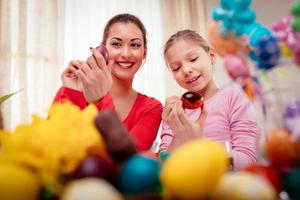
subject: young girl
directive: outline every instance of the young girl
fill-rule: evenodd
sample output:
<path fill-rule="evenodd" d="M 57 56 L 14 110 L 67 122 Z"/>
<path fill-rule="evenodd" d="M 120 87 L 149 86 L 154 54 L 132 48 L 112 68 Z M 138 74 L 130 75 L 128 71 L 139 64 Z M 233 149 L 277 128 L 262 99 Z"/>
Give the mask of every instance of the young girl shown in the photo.
<path fill-rule="evenodd" d="M 63 87 L 57 93 L 54 102 L 59 102 L 66 99 L 71 101 L 82 109 L 86 107 L 89 103 L 93 103 L 98 107 L 99 112 L 109 107 L 113 108 L 136 141 L 137 149 L 141 151 L 150 149 L 156 137 L 161 120 L 162 107 L 161 103 L 157 100 L 135 91 L 132 86 L 134 76 L 141 66 L 146 57 L 147 51 L 146 29 L 142 23 L 136 16 L 129 14 L 119 14 L 109 20 L 104 30 L 102 44 L 105 45 L 109 53 L 109 62 L 107 65 L 103 57 L 95 48 L 91 48 L 92 55 L 85 62 L 81 61 L 71 61 L 66 69 L 62 74 Z"/>
<path fill-rule="evenodd" d="M 231 86 L 220 90 L 213 81 L 213 66 L 215 63 L 215 53 L 201 36 L 192 30 L 184 30 L 178 32 L 170 37 L 166 43 L 164 49 L 164 57 L 167 65 L 177 83 L 186 90 L 200 93 L 204 98 L 204 108 L 201 114 L 201 109 L 183 109 L 180 97 L 175 96 L 167 98 L 162 115 L 163 124 L 162 129 L 160 151 L 167 150 L 172 150 L 184 143 L 192 139 L 199 138 L 207 138 L 222 143 L 229 143 L 232 149 L 231 153 L 234 169 L 241 169 L 257 161 L 257 153 L 258 135 L 257 124 L 254 115 L 254 111 L 250 103 L 240 87 L 236 85 Z"/>

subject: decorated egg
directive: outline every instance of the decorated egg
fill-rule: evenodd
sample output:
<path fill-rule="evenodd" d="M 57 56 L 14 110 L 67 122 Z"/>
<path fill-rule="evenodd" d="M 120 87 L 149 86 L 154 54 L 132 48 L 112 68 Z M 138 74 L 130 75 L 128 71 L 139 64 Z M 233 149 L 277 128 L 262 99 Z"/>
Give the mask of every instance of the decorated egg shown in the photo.
<path fill-rule="evenodd" d="M 16 164 L 3 161 L 1 161 L 0 164 L 0 199 L 3 200 L 37 200 L 40 188 L 40 186 L 37 178 L 32 172 L 27 169 Z"/>
<path fill-rule="evenodd" d="M 103 179 L 93 178 L 86 178 L 82 179 L 76 180 L 70 182 L 66 187 L 62 195 L 62 200 L 98 200 L 102 199 L 113 200 L 122 200 L 123 198 L 119 192 L 110 184 L 104 180 Z"/>
<path fill-rule="evenodd" d="M 279 172 L 275 167 L 271 166 L 265 166 L 258 164 L 254 164 L 256 165 L 252 165 L 246 168 L 245 171 L 258 175 L 264 178 L 271 183 L 274 188 L 278 193 L 281 192 L 282 188 L 282 182 L 280 177 Z"/>
<path fill-rule="evenodd" d="M 228 55 L 224 56 L 224 61 L 223 59 L 225 70 L 226 68 L 227 72 L 232 79 L 234 80 L 238 78 L 239 77 L 249 77 L 250 75 L 250 71 L 248 67 L 247 61 L 242 57 L 237 55 Z"/>
<path fill-rule="evenodd" d="M 100 45 L 95 48 L 103 55 L 103 56 L 106 62 L 107 65 L 109 61 L 109 54 L 107 48 L 106 49 L 105 45 Z"/>
<path fill-rule="evenodd" d="M 216 142 L 200 139 L 202 140 L 194 140 L 184 144 L 174 151 L 168 159 L 164 163 L 162 167 L 161 178 L 162 184 L 167 194 L 176 199 L 205 199 L 210 197 L 219 179 L 228 169 L 229 165 L 228 156 L 224 147 Z"/>
<path fill-rule="evenodd" d="M 235 173 L 229 173 L 223 176 L 219 182 L 217 186 L 212 199 L 233 200 L 252 200 L 257 199 L 272 200 L 276 199 L 276 192 L 269 182 L 263 178 L 259 176 L 248 172 L 244 172 L 240 171 Z"/>
<path fill-rule="evenodd" d="M 203 98 L 199 93 L 195 92 L 187 91 L 189 92 L 186 92 L 182 95 L 181 100 L 184 108 L 191 109 L 195 109 L 200 107 L 204 107 L 203 106 L 204 103 Z"/>
<path fill-rule="evenodd" d="M 289 103 L 285 109 L 284 116 L 285 126 L 291 133 L 294 132 L 297 125 L 298 124 L 300 124 L 300 101 L 294 101 L 290 103 Z"/>
<path fill-rule="evenodd" d="M 279 129 L 274 131 L 267 137 L 266 146 L 266 153 L 268 158 L 274 166 L 290 166 L 295 163 L 297 155 L 296 150 L 296 146 L 292 140 L 291 135 L 286 131 L 282 129 Z"/>
<path fill-rule="evenodd" d="M 111 164 L 97 156 L 89 156 L 81 162 L 78 166 L 70 176 L 71 178 L 75 179 L 89 177 L 96 177 L 105 179 L 109 181 L 113 181 L 114 179 L 114 174 L 113 167 Z"/>
<path fill-rule="evenodd" d="M 284 190 L 288 193 L 292 200 L 293 199 L 300 199 L 300 192 L 299 188 L 300 184 L 300 168 L 296 168 L 284 177 Z"/>
<path fill-rule="evenodd" d="M 119 189 L 122 193 L 131 195 L 132 194 L 144 193 L 149 192 L 156 191 L 160 186 L 159 174 L 161 167 L 159 162 L 155 159 L 140 154 L 136 154 L 127 160 L 120 172 L 118 183 Z"/>

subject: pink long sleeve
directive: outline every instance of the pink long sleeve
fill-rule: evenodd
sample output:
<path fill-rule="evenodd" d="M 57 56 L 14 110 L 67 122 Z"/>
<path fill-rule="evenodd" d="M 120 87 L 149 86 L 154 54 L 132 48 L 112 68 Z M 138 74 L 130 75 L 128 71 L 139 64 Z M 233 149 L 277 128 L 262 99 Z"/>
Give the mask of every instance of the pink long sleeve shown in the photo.
<path fill-rule="evenodd" d="M 204 127 L 204 136 L 209 139 L 222 143 L 225 141 L 229 142 L 232 148 L 231 157 L 232 155 L 235 170 L 242 169 L 247 166 L 257 162 L 257 151 L 259 135 L 258 134 L 257 123 L 255 117 L 255 113 L 251 104 L 238 84 L 222 89 L 211 98 L 205 101 L 204 106 L 208 113 Z M 174 136 L 173 132 L 167 124 L 163 122 L 162 126 L 160 151 L 161 150 L 167 149 L 171 142 Z M 190 110 L 186 109 L 185 111 L 192 121 L 196 120 L 200 114 L 200 109 Z"/>

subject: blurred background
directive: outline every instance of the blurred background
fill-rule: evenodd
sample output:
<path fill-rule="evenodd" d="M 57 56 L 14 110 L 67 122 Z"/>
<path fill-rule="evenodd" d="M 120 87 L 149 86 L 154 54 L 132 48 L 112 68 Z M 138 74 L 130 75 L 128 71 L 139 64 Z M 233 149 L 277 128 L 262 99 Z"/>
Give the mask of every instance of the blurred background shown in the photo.
<path fill-rule="evenodd" d="M 265 45 L 268 41 L 260 43 L 254 39 L 253 29 L 235 35 L 233 40 L 242 46 L 232 52 L 223 49 L 224 45 L 216 37 L 226 37 L 226 30 L 214 29 L 214 25 L 224 23 L 224 16 L 220 15 L 218 8 L 222 8 L 219 0 L 41 0 L 0 0 L 0 96 L 6 94 L 22 90 L 1 105 L 5 129 L 12 130 L 20 123 L 27 123 L 31 121 L 31 114 L 35 113 L 46 117 L 47 110 L 51 104 L 55 94 L 61 85 L 60 75 L 71 59 L 80 59 L 85 60 L 90 54 L 89 47 L 96 47 L 101 41 L 103 28 L 108 20 L 116 14 L 127 12 L 138 16 L 147 28 L 148 36 L 148 54 L 146 62 L 142 67 L 134 81 L 134 88 L 142 93 L 158 98 L 163 104 L 166 97 L 172 95 L 179 95 L 183 92 L 172 78 L 165 65 L 162 54 L 163 45 L 169 36 L 178 30 L 186 28 L 195 30 L 205 37 L 218 51 L 218 58 L 215 67 L 215 79 L 220 88 L 237 82 L 243 86 L 247 94 L 255 106 L 263 135 L 273 129 L 286 126 L 284 122 L 284 113 L 288 105 L 292 102 L 300 99 L 299 87 L 300 83 L 299 75 L 300 71 L 298 56 L 294 56 L 299 52 L 292 48 L 300 42 L 295 41 L 291 46 L 282 43 L 272 26 L 285 17 L 292 17 L 290 6 L 295 1 L 289 0 L 253 0 L 247 7 L 257 18 L 243 21 L 244 25 L 255 24 L 255 30 L 262 30 L 260 33 L 275 39 L 276 47 L 280 49 L 281 54 L 274 54 L 277 60 L 266 64 L 266 57 L 258 58 L 260 55 L 248 56 L 249 49 L 255 54 L 257 47 L 269 49 Z M 230 74 L 230 63 L 242 61 L 249 71 L 248 82 L 242 81 Z M 229 48 L 234 47 L 236 43 L 230 43 Z"/>

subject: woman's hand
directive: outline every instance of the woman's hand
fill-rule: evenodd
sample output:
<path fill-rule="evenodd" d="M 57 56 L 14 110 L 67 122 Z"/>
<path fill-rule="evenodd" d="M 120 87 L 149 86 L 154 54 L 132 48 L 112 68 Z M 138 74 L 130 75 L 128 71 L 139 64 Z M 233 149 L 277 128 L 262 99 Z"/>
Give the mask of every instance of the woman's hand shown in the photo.
<path fill-rule="evenodd" d="M 112 85 L 112 81 L 111 72 L 107 65 L 106 64 L 104 57 L 99 53 L 99 51 L 94 48 L 91 49 L 93 55 L 89 57 L 88 58 L 86 62 L 81 63 L 80 67 L 79 65 L 79 70 L 76 70 L 75 75 L 81 80 L 82 84 L 82 90 L 85 98 L 89 103 L 93 103 L 98 101 L 106 95 L 111 89 Z"/>
<path fill-rule="evenodd" d="M 184 110 L 182 106 L 182 102 L 179 97 L 177 97 L 173 96 L 166 99 L 166 101 L 164 109 L 162 115 L 162 120 L 166 122 L 170 127 L 174 133 L 174 137 L 171 146 L 171 150 L 176 148 L 184 143 L 194 139 L 198 139 L 203 137 L 203 128 L 204 124 L 207 114 L 204 108 L 204 106 L 199 117 L 195 122 L 193 122 L 189 119 Z"/>
<path fill-rule="evenodd" d="M 81 80 L 77 77 L 76 72 L 80 67 L 81 63 L 84 63 L 81 61 L 75 60 L 71 60 L 68 65 L 67 67 L 61 75 L 62 82 L 64 87 L 67 87 L 72 89 L 81 91 L 82 89 L 82 84 Z"/>

